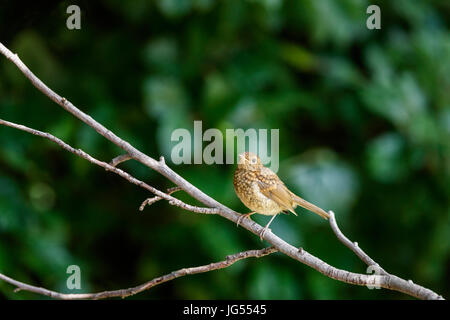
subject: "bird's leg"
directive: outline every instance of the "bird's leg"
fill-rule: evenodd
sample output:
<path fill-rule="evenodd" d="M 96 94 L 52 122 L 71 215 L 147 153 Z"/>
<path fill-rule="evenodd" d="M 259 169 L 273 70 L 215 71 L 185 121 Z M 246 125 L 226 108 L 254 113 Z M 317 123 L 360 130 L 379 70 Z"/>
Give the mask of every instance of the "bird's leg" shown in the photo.
<path fill-rule="evenodd" d="M 248 218 L 250 218 L 251 215 L 257 212 L 253 211 L 251 212 L 246 214 L 242 214 L 239 218 L 237 222 L 237 226 L 239 226 L 243 219 Z"/>
<path fill-rule="evenodd" d="M 267 225 L 266 225 L 262 231 L 261 230 L 260 237 L 261 241 L 264 240 L 262 239 L 265 233 L 269 228 L 269 226 L 274 219 L 277 215 L 276 213 L 271 219 Z"/>

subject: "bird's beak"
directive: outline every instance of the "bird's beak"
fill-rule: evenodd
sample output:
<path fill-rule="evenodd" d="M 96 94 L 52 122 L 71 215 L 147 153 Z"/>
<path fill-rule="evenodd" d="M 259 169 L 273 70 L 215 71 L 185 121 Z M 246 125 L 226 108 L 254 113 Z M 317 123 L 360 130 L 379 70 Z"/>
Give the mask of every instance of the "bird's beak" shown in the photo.
<path fill-rule="evenodd" d="M 238 164 L 245 164 L 245 160 L 246 160 L 243 154 L 240 154 L 239 157 Z"/>

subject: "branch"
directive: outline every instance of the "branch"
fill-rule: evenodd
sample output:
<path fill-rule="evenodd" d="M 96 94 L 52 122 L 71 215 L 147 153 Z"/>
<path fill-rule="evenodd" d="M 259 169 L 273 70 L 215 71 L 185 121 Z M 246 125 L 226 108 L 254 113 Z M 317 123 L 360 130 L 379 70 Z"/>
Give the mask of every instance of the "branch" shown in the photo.
<path fill-rule="evenodd" d="M 129 160 L 133 158 L 128 154 L 123 154 L 116 157 L 109 162 L 109 164 L 115 167 L 119 164 L 121 163 Z"/>
<path fill-rule="evenodd" d="M 146 205 L 151 205 L 156 202 L 160 200 L 162 200 L 162 198 L 158 196 L 154 196 L 156 197 L 146 199 L 141 205 L 139 209 L 141 211 L 143 211 Z M 172 187 L 174 188 L 169 188 L 166 193 L 169 195 L 170 195 L 175 192 L 182 190 L 180 187 Z"/>
<path fill-rule="evenodd" d="M 169 204 L 174 205 L 193 212 L 207 214 L 215 214 L 219 211 L 214 208 L 209 208 L 199 207 L 187 204 L 176 198 L 164 193 L 140 180 L 135 178 L 126 172 L 107 163 L 96 159 L 80 149 L 75 149 L 60 139 L 48 133 L 44 132 L 21 125 L 0 119 L 0 124 L 20 130 L 45 138 L 54 142 L 64 149 L 87 160 L 92 163 L 102 167 L 119 175 L 130 182 L 143 188 L 155 194 L 160 199 L 164 199 L 169 201 Z"/>
<path fill-rule="evenodd" d="M 374 266 L 378 268 L 379 273 L 385 275 L 389 274 L 383 269 L 371 258 L 360 248 L 357 242 L 352 242 L 342 233 L 337 224 L 334 213 L 333 211 L 329 211 L 330 219 L 329 218 L 330 225 L 333 231 L 337 237 L 343 244 L 349 248 L 364 262 L 369 266 Z"/>
<path fill-rule="evenodd" d="M 219 215 L 235 223 L 239 220 L 240 214 L 225 206 L 207 195 L 168 167 L 163 158 L 158 161 L 148 156 L 117 136 L 94 119 L 77 108 L 70 102 L 53 91 L 31 72 L 21 60 L 0 42 L 0 53 L 15 64 L 19 69 L 31 82 L 34 86 L 56 103 L 95 130 L 101 135 L 124 150 L 129 156 L 161 174 L 195 198 L 206 205 L 208 210 L 212 210 Z M 264 234 L 263 238 L 281 252 L 300 262 L 309 266 L 329 277 L 346 283 L 358 285 L 377 285 L 381 287 L 402 292 L 421 299 L 443 299 L 440 295 L 426 288 L 392 275 L 369 275 L 350 272 L 333 267 L 320 259 L 310 254 L 306 250 L 296 248 L 269 231 Z M 156 195 L 170 201 L 178 203 L 179 207 L 189 206 L 189 210 L 199 208 L 184 204 L 179 200 L 170 196 L 143 183 L 133 178 L 131 182 L 144 187 Z M 239 224 L 254 234 L 259 235 L 264 228 L 251 219 L 245 219 Z M 101 161 L 102 166 L 106 165 L 119 172 L 117 172 L 120 176 L 129 175 L 118 169 Z M 350 248 L 359 256 L 362 252 L 351 246 Z M 80 150 L 75 150 L 77 155 L 87 155 Z M 346 239 L 342 238 L 337 238 L 342 241 Z M 341 234 L 339 231 L 336 235 Z M 85 157 L 89 161 L 94 162 Z"/>
<path fill-rule="evenodd" d="M 251 250 L 237 253 L 226 257 L 226 260 L 201 266 L 181 269 L 151 280 L 143 284 L 130 288 L 94 293 L 68 294 L 53 291 L 40 287 L 29 285 L 11 278 L 0 273 L 0 279 L 17 287 L 15 292 L 23 290 L 51 297 L 52 298 L 67 300 L 94 299 L 102 299 L 116 297 L 124 298 L 150 289 L 158 285 L 186 275 L 203 273 L 215 270 L 229 267 L 237 261 L 251 257 L 259 258 L 268 255 L 277 251 L 274 247 L 269 247 L 259 250 Z"/>

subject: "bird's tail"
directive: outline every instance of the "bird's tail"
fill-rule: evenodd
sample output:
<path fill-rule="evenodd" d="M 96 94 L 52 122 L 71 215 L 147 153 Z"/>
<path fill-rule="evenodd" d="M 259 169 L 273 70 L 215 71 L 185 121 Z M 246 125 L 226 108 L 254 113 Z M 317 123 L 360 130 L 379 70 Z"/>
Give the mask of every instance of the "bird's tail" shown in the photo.
<path fill-rule="evenodd" d="M 293 198 L 295 202 L 296 203 L 302 207 L 317 214 L 322 217 L 322 218 L 327 219 L 330 217 L 329 214 L 322 209 L 307 201 L 294 194 L 292 194 Z"/>

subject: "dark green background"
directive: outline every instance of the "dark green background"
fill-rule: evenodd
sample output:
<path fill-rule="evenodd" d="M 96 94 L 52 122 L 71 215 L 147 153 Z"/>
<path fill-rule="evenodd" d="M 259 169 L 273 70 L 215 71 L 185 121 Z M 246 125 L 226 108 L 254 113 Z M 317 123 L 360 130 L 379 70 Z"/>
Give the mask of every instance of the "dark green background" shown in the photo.
<path fill-rule="evenodd" d="M 170 133 L 176 128 L 192 129 L 194 120 L 203 120 L 203 128 L 280 128 L 280 176 L 296 193 L 326 209 L 334 209 L 342 230 L 388 271 L 425 286 L 449 298 L 450 278 L 450 74 L 449 1 L 386 1 L 328 0 L 306 1 L 257 0 L 239 1 L 188 0 L 90 1 L 52 1 L 3 1 L 0 5 L 0 41 L 17 54 L 47 85 L 154 159 L 164 154 L 170 160 Z M 0 272 L 26 283 L 66 292 L 67 265 L 78 264 L 82 271 L 82 293 L 130 287 L 177 269 L 222 260 L 230 253 L 267 246 L 256 236 L 218 216 L 206 216 L 185 211 L 161 201 L 139 213 L 138 207 L 149 194 L 119 177 L 65 151 L 50 142 L 15 129 L 0 127 Z M 386 290 L 371 290 L 334 281 L 284 255 L 276 254 L 264 258 L 240 261 L 228 269 L 177 279 L 133 297 L 141 299 L 409 299 L 406 295 Z M 37 91 L 13 64 L 0 55 L 0 118 L 48 132 L 106 162 L 122 151 Z M 273 222 L 272 231 L 293 245 L 302 247 L 335 267 L 365 274 L 366 266 L 336 239 L 326 222 L 300 208 L 298 217 L 282 215 Z M 240 212 L 248 212 L 235 195 L 232 184 L 233 165 L 202 165 L 171 166 L 178 173 L 219 201 Z M 132 160 L 120 166 L 159 189 L 173 186 L 169 181 Z M 382 30 L 366 29 L 366 7 L 373 2 L 381 6 Z M 66 29 L 67 5 L 77 3 L 82 9 L 82 30 Z M 28 292 L 13 293 L 13 286 L 0 281 L 0 296 L 7 299 L 44 298 Z M 183 193 L 177 194 L 183 201 L 199 204 Z M 270 218 L 259 216 L 254 219 L 263 224 Z"/>

